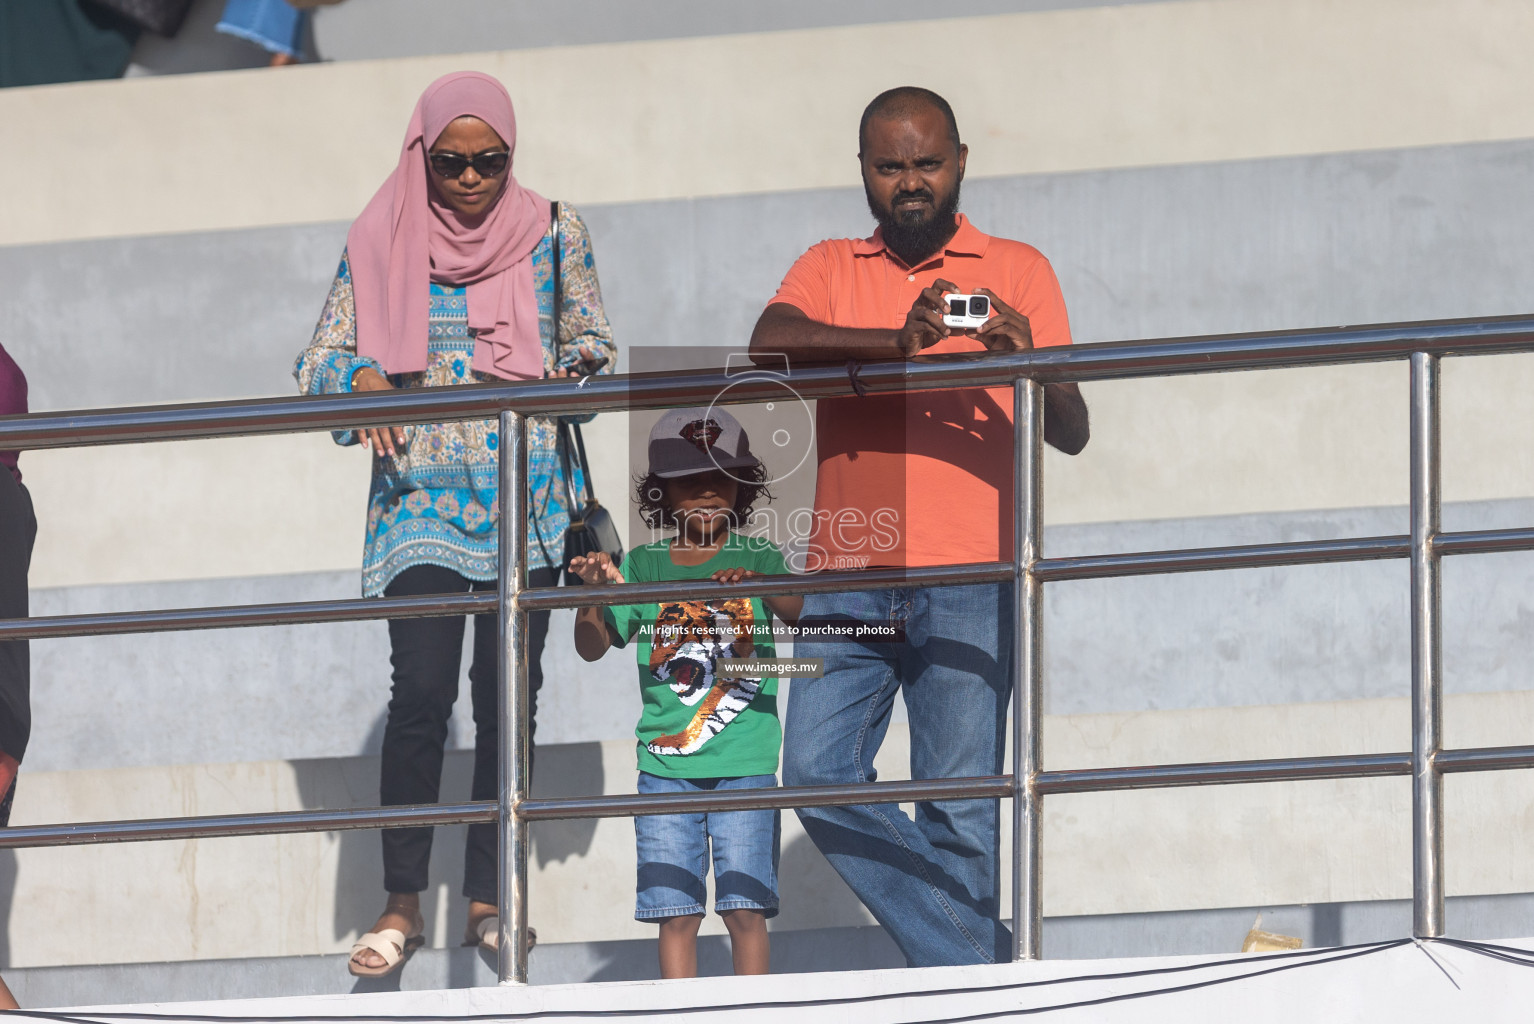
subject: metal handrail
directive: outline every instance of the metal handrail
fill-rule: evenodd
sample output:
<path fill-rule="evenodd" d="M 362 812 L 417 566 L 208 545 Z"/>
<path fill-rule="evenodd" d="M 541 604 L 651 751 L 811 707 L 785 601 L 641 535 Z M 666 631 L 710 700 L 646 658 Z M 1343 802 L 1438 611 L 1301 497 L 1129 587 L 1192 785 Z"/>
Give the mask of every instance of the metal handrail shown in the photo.
<path fill-rule="evenodd" d="M 21 848 L 88 845 L 125 842 L 308 833 L 358 829 L 368 829 L 495 822 L 499 812 L 494 801 L 475 801 L 454 804 L 385 806 L 381 807 L 251 813 L 33 826 L 12 826 L 0 831 L 0 848 Z"/>
<path fill-rule="evenodd" d="M 432 617 L 482 614 L 495 611 L 500 603 L 494 593 L 472 592 L 457 594 L 330 600 L 249 605 L 76 614 L 0 620 L 0 640 L 49 639 L 78 636 L 112 635 L 261 626 L 312 624 L 399 618 Z"/>
<path fill-rule="evenodd" d="M 985 386 L 1014 389 L 1015 562 L 832 573 L 722 585 L 706 581 L 581 589 L 525 588 L 527 416 L 763 401 L 780 397 L 784 379 L 706 371 L 550 381 L 0 417 L 0 451 L 284 433 L 500 416 L 501 581 L 497 593 L 158 610 L 0 621 L 0 640 L 498 612 L 501 624 L 501 785 L 498 800 L 416 807 L 380 807 L 18 827 L 0 833 L 1 848 L 497 821 L 501 831 L 500 980 L 526 982 L 526 890 L 530 821 L 548 819 L 917 800 L 1014 799 L 1014 955 L 1020 959 L 1040 956 L 1042 797 L 1051 794 L 1205 785 L 1410 775 L 1413 779 L 1414 935 L 1427 938 L 1443 931 L 1442 774 L 1534 767 L 1534 746 L 1441 750 L 1442 691 L 1439 560 L 1443 555 L 1534 550 L 1534 528 L 1446 533 L 1439 529 L 1438 359 L 1443 356 L 1534 351 L 1534 316 L 1085 345 L 1012 354 L 933 357 L 866 365 L 859 381 L 875 392 Z M 708 793 L 533 799 L 528 792 L 526 613 L 533 610 L 712 596 L 745 596 L 1011 581 L 1016 599 L 1012 773 L 1002 776 Z M 1412 560 L 1413 749 L 1402 753 L 1063 770 L 1042 768 L 1042 586 L 1045 582 L 1403 557 Z M 1404 359 L 1412 364 L 1412 530 L 1408 535 L 1055 558 L 1042 558 L 1042 384 Z M 803 398 L 846 397 L 852 391 L 842 366 L 796 368 L 791 388 Z"/>
<path fill-rule="evenodd" d="M 0 831 L 0 849 L 85 845 L 194 838 L 229 837 L 493 822 L 498 816 L 493 800 L 450 804 L 253 813 L 13 827 Z M 758 788 L 675 794 L 625 794 L 525 800 L 518 807 L 526 820 L 559 820 L 830 806 L 852 803 L 884 803 L 1010 797 L 1011 775 L 921 780 L 882 781 L 848 785 Z M 1042 794 L 1074 794 L 1186 787 L 1215 784 L 1252 784 L 1403 776 L 1411 774 L 1410 751 L 1368 755 L 1341 755 L 1039 771 L 1034 787 Z M 1534 768 L 1534 745 L 1443 750 L 1435 761 L 1444 774 Z"/>
<path fill-rule="evenodd" d="M 487 591 L 455 594 L 277 603 L 258 605 L 149 610 L 0 619 L 0 641 L 374 620 L 380 619 L 487 614 L 498 608 L 498 596 Z M 585 592 L 567 587 L 528 588 L 520 592 L 517 605 L 526 611 L 658 602 L 662 600 L 703 600 L 719 596 L 750 597 L 839 592 L 878 587 L 930 587 L 1011 581 L 1014 571 L 1010 563 L 996 562 L 948 566 L 830 572 L 795 578 L 769 577 L 733 584 L 704 581 L 616 584 Z M 1047 582 L 1379 560 L 1410 557 L 1408 534 L 1365 538 L 1261 544 L 1038 559 L 1035 571 L 1041 581 Z M 1440 555 L 1502 553 L 1534 549 L 1534 528 L 1440 533 L 1433 545 Z"/>
<path fill-rule="evenodd" d="M 654 409 L 699 404 L 749 404 L 779 398 L 785 382 L 802 398 L 843 397 L 852 393 L 843 365 L 795 367 L 788 381 L 722 369 L 589 377 L 580 384 L 561 379 L 328 395 L 253 399 L 0 417 L 0 450 L 37 449 L 238 436 L 253 436 L 483 418 L 510 408 L 529 416 Z M 1102 380 L 1387 361 L 1422 352 L 1434 355 L 1486 355 L 1534 349 L 1534 316 L 1511 317 L 1074 345 L 1007 354 L 920 356 L 906 362 L 873 362 L 861 367 L 858 380 L 872 392 L 975 386 L 1008 386 L 1024 376 L 1041 382 Z"/>

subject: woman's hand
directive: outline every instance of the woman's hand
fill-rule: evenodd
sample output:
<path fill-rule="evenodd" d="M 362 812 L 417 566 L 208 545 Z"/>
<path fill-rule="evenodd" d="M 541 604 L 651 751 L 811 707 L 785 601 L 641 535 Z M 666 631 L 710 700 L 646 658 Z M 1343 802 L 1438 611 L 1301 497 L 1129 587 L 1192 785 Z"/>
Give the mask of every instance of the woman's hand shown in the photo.
<path fill-rule="evenodd" d="M 625 582 L 619 567 L 613 563 L 610 555 L 605 552 L 598 552 L 591 555 L 573 557 L 570 562 L 568 569 L 577 574 L 585 584 L 590 585 Z"/>
<path fill-rule="evenodd" d="M 592 346 L 582 343 L 577 348 L 581 362 L 589 364 L 603 358 Z M 549 378 L 559 378 L 580 377 L 590 375 L 579 371 L 573 367 L 557 366 L 548 374 Z"/>
<path fill-rule="evenodd" d="M 406 440 L 404 430 L 398 427 L 386 428 L 366 428 L 360 431 L 363 448 L 373 448 L 377 453 L 393 456 L 397 448 L 403 448 Z M 363 366 L 352 373 L 351 388 L 353 392 L 385 391 L 395 389 L 386 377 L 371 366 Z"/>

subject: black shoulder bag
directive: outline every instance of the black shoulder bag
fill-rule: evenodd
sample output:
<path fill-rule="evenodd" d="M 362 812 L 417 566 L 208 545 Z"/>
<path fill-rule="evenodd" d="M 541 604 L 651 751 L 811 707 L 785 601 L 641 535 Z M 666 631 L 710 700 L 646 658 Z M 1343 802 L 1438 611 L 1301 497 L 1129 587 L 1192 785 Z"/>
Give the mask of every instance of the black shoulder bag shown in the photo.
<path fill-rule="evenodd" d="M 594 496 L 590 469 L 580 425 L 560 418 L 558 422 L 558 438 L 565 484 L 569 523 L 565 534 L 562 566 L 554 566 L 535 523 L 534 531 L 545 558 L 558 573 L 563 572 L 566 585 L 582 585 L 581 577 L 568 569 L 571 559 L 603 551 L 610 555 L 615 565 L 622 564 L 624 550 L 616 525 L 610 513 Z M 562 275 L 559 224 L 559 203 L 551 203 L 553 226 L 552 251 L 553 271 L 553 315 L 555 336 L 557 341 L 562 311 Z M 583 480 L 584 500 L 580 500 L 575 489 L 573 468 L 580 467 Z"/>
<path fill-rule="evenodd" d="M 173 38 L 182 26 L 192 5 L 192 0 L 92 0 L 95 6 L 108 10 L 126 19 L 138 27 L 166 38 Z"/>

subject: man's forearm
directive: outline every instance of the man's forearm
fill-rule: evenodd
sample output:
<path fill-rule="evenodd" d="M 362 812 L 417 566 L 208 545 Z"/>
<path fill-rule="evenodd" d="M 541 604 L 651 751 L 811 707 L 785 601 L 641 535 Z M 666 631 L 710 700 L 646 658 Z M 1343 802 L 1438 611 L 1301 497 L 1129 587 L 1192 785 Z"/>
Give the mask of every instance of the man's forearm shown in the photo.
<path fill-rule="evenodd" d="M 1066 454 L 1075 455 L 1085 448 L 1090 435 L 1088 410 L 1077 385 L 1073 383 L 1054 383 L 1044 386 L 1045 441 Z"/>
<path fill-rule="evenodd" d="M 804 601 L 802 595 L 793 595 L 789 596 L 778 596 L 764 597 L 763 601 L 774 615 L 791 625 L 796 625 L 801 615 Z"/>
<path fill-rule="evenodd" d="M 795 308 L 782 303 L 776 303 L 765 309 L 753 332 L 749 348 L 752 354 L 781 354 L 798 361 L 830 361 L 849 358 L 868 359 L 893 359 L 902 357 L 895 330 L 848 328 L 829 325 L 811 319 Z"/>

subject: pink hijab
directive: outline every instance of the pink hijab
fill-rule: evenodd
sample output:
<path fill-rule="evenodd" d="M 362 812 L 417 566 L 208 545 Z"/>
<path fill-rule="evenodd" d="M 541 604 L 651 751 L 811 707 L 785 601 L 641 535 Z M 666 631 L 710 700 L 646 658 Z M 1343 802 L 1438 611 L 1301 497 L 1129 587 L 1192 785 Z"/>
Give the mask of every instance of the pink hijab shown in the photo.
<path fill-rule="evenodd" d="M 515 153 L 515 118 L 509 94 L 496 79 L 477 72 L 459 72 L 437 79 L 420 96 L 409 123 L 398 165 L 352 225 L 347 241 L 354 291 L 358 353 L 377 359 L 388 373 L 420 372 L 426 369 L 429 313 L 429 281 L 450 286 L 466 286 L 469 327 L 477 335 L 473 367 L 505 379 L 543 377 L 543 356 L 531 254 L 547 231 L 552 217 L 549 202 L 517 182 L 508 166 L 500 193 L 489 210 L 477 217 L 465 217 L 438 199 L 427 178 L 426 152 L 451 121 L 469 114 L 486 122 Z"/>

